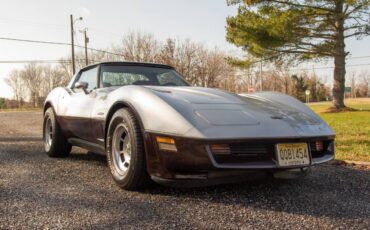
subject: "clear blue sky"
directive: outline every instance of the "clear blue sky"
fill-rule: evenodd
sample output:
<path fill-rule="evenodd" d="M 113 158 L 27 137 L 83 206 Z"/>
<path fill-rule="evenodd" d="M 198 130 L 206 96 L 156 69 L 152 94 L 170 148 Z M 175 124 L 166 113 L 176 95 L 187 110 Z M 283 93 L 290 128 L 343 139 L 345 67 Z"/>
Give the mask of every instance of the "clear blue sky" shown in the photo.
<path fill-rule="evenodd" d="M 109 47 L 113 43 L 117 43 L 125 32 L 132 31 L 139 31 L 151 33 L 160 40 L 169 37 L 174 37 L 182 39 L 189 38 L 198 42 L 202 42 L 210 47 L 217 46 L 226 50 L 236 49 L 225 41 L 225 20 L 227 16 L 236 14 L 236 7 L 228 7 L 225 0 L 117 0 L 107 1 L 69 0 L 58 1 L 44 0 L 21 1 L 17 0 L 2 0 L 0 10 L 0 37 L 9 37 L 51 41 L 70 42 L 69 15 L 82 16 L 85 20 L 76 23 L 76 30 L 89 27 L 90 47 L 99 48 Z M 70 48 L 65 46 L 41 45 L 0 40 L 0 60 L 54 60 L 70 54 Z M 354 56 L 370 55 L 370 38 L 360 41 L 352 40 L 348 42 L 347 46 Z M 23 64 L 0 64 L 0 96 L 11 97 L 11 92 L 3 80 L 13 68 L 21 67 Z M 370 63 L 370 59 L 354 59 L 350 63 Z M 320 74 L 327 75 L 330 81 L 332 70 L 319 70 Z M 77 33 L 77 44 L 83 44 L 82 34 Z M 352 69 L 358 71 L 366 67 L 357 67 Z M 324 63 L 316 63 L 317 66 L 324 66 Z M 327 65 L 331 65 L 331 61 Z"/>

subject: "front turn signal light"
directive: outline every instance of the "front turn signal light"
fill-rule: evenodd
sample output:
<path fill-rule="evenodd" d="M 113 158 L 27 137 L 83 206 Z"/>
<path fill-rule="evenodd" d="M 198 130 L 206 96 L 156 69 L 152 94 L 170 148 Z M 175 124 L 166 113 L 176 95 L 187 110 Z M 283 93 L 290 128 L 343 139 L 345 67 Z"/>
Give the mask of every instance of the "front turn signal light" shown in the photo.
<path fill-rule="evenodd" d="M 169 137 L 165 137 L 157 136 L 156 139 L 158 146 L 160 150 L 165 150 L 170 151 L 177 152 L 177 147 L 176 149 L 175 141 L 174 139 Z"/>

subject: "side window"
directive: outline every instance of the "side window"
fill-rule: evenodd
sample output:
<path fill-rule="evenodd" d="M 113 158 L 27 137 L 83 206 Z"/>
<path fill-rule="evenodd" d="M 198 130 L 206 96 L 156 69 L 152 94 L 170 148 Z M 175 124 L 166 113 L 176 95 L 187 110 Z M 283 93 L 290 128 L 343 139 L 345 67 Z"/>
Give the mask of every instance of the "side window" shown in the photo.
<path fill-rule="evenodd" d="M 87 90 L 90 91 L 96 88 L 97 86 L 97 67 L 90 69 L 82 72 L 80 76 L 78 81 L 82 82 L 86 82 L 88 83 L 88 87 Z"/>

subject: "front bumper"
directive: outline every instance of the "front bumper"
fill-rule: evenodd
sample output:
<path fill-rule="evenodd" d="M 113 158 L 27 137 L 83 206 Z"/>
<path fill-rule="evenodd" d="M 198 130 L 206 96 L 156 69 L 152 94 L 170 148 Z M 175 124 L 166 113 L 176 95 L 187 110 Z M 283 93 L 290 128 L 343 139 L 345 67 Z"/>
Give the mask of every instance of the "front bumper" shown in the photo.
<path fill-rule="evenodd" d="M 178 185 L 182 183 L 197 186 L 197 183 L 204 185 L 238 181 L 241 179 L 255 179 L 267 174 L 284 175 L 288 175 L 287 178 L 304 175 L 311 166 L 329 161 L 334 158 L 334 137 L 293 138 L 267 139 L 218 140 L 201 140 L 178 137 L 174 137 L 177 149 L 177 152 L 165 151 L 159 149 L 155 139 L 157 135 L 164 136 L 160 134 L 145 133 L 145 142 L 148 172 L 153 180 L 162 184 L 174 184 Z M 306 166 L 292 167 L 280 167 L 277 162 L 275 150 L 274 146 L 278 143 L 290 143 L 299 142 L 314 143 L 319 140 L 324 142 L 324 151 L 320 152 L 315 151 L 313 146 L 309 143 L 310 159 L 310 164 Z M 259 154 L 249 154 L 234 152 L 227 156 L 218 156 L 213 153 L 210 147 L 211 144 L 221 144 L 219 143 L 240 146 L 265 146 L 263 154 L 259 149 Z"/>

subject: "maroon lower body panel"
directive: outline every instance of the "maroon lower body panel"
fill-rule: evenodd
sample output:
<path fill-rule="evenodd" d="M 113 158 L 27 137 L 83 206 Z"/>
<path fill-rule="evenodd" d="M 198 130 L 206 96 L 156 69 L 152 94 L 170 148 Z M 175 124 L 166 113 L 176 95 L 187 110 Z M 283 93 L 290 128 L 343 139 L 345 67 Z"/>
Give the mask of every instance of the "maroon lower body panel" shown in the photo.
<path fill-rule="evenodd" d="M 232 182 L 238 179 L 253 179 L 263 174 L 287 171 L 292 171 L 296 174 L 297 169 L 303 174 L 312 165 L 326 162 L 334 158 L 334 142 L 333 137 L 301 138 L 261 139 L 225 140 L 202 140 L 177 137 L 171 137 L 175 140 L 177 152 L 165 151 L 159 149 L 155 139 L 155 135 L 166 136 L 161 134 L 156 134 L 145 132 L 144 137 L 148 172 L 153 179 L 159 183 L 180 185 L 183 183 L 191 182 L 191 186 L 204 183 L 210 182 L 210 184 L 226 182 Z M 307 142 L 310 153 L 310 165 L 305 166 L 284 168 L 279 166 L 276 159 L 275 146 L 278 143 L 293 143 L 296 142 Z M 210 146 L 213 144 L 227 144 L 230 150 L 229 154 L 218 155 L 212 152 Z M 316 141 L 322 141 L 324 149 L 320 150 L 315 149 L 315 145 Z"/>

